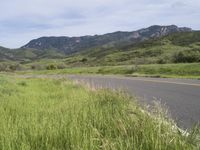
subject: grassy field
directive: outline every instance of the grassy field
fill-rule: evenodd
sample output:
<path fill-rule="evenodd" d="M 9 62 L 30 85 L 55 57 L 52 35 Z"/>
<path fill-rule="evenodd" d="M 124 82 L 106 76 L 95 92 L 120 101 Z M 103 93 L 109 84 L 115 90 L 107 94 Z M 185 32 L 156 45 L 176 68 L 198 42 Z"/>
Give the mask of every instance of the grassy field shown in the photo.
<path fill-rule="evenodd" d="M 15 150 L 42 149 L 46 150 L 53 149 L 101 149 L 137 149 L 162 150 L 167 149 L 171 150 L 176 149 L 196 149 L 200 148 L 198 137 L 198 129 L 194 130 L 187 136 L 182 134 L 178 128 L 173 128 L 173 122 L 166 118 L 165 114 L 157 107 L 150 113 L 138 105 L 134 99 L 123 93 L 119 92 L 113 92 L 105 90 L 97 90 L 79 85 L 65 79 L 49 79 L 45 78 L 41 79 L 20 79 L 12 77 L 6 77 L 1 74 L 0 79 L 0 149 L 5 150 Z"/>
<path fill-rule="evenodd" d="M 26 71 L 16 72 L 19 74 L 115 74 L 120 75 L 137 76 L 156 77 L 161 77 L 180 78 L 189 78 L 200 79 L 200 63 L 183 63 L 181 64 L 158 64 L 144 65 L 140 65 L 136 66 L 136 65 L 116 66 L 112 66 L 92 67 L 72 67 L 64 69 L 51 70 L 31 71 Z"/>

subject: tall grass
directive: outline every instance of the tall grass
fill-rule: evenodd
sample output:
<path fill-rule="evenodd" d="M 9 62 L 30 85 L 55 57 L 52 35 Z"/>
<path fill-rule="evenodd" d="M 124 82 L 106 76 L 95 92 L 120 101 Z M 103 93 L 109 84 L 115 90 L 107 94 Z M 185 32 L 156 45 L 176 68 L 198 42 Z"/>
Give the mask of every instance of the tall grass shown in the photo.
<path fill-rule="evenodd" d="M 113 92 L 105 90 L 98 90 L 92 91 L 89 89 L 73 83 L 67 80 L 61 79 L 57 80 L 53 79 L 19 79 L 4 77 L 0 76 L 0 149 L 4 150 L 39 149 L 45 150 L 54 149 L 75 149 L 130 149 L 153 150 L 194 149 L 198 149 L 197 135 L 195 132 L 189 136 L 185 136 L 177 129 L 172 127 L 173 123 L 165 119 L 163 115 L 157 111 L 153 114 L 148 113 L 143 109 L 130 97 L 125 94 L 117 92 Z"/>
<path fill-rule="evenodd" d="M 183 64 L 159 64 L 139 65 L 134 65 L 116 66 L 109 66 L 89 67 L 76 67 L 63 69 L 51 70 L 29 71 L 17 72 L 17 74 L 113 74 L 126 75 L 139 76 L 158 77 L 167 77 L 186 78 L 193 78 L 200 79 L 200 63 L 187 63 Z"/>

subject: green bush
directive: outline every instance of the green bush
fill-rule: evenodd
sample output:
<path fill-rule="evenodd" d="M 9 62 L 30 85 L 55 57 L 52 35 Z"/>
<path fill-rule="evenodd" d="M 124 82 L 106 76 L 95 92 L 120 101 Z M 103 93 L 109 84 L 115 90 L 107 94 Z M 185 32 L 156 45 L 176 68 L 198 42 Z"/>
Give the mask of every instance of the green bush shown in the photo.
<path fill-rule="evenodd" d="M 58 67 L 52 64 L 50 65 L 49 65 L 45 68 L 48 70 L 56 70 L 57 68 Z"/>
<path fill-rule="evenodd" d="M 88 59 L 86 58 L 84 58 L 80 61 L 84 63 L 88 61 Z"/>
<path fill-rule="evenodd" d="M 157 61 L 158 64 L 166 64 L 167 62 L 166 58 L 161 57 L 161 59 L 160 57 Z"/>
<path fill-rule="evenodd" d="M 181 51 L 174 54 L 173 58 L 175 63 L 186 63 L 199 62 L 200 60 L 200 52 L 196 50 L 195 51 L 189 50 L 184 50 L 186 51 Z"/>
<path fill-rule="evenodd" d="M 0 64 L 0 71 L 7 71 L 8 66 L 5 64 Z"/>
<path fill-rule="evenodd" d="M 9 71 L 14 71 L 21 70 L 23 68 L 18 64 L 13 64 L 9 66 Z"/>
<path fill-rule="evenodd" d="M 67 66 L 64 64 L 59 64 L 58 66 L 57 64 L 57 69 L 65 69 Z"/>

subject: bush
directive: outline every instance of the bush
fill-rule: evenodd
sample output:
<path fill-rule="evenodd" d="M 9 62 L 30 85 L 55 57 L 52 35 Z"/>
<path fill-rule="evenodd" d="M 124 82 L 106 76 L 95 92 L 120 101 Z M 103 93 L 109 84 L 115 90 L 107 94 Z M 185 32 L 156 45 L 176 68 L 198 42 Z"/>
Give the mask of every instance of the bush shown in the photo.
<path fill-rule="evenodd" d="M 31 69 L 34 70 L 41 70 L 45 68 L 43 66 L 38 64 L 35 64 L 31 66 Z"/>
<path fill-rule="evenodd" d="M 158 57 L 157 61 L 156 62 L 156 63 L 161 64 L 165 64 L 171 62 L 171 58 L 165 55 L 166 56 L 162 56 Z"/>
<path fill-rule="evenodd" d="M 80 61 L 84 63 L 88 61 L 87 58 L 84 58 Z"/>
<path fill-rule="evenodd" d="M 34 66 L 33 64 L 31 67 L 32 70 L 35 70 L 36 68 L 35 64 Z"/>
<path fill-rule="evenodd" d="M 158 64 L 166 64 L 166 60 L 163 58 L 159 58 L 157 61 Z"/>
<path fill-rule="evenodd" d="M 24 68 L 19 64 L 7 64 L 3 63 L 1 64 L 0 65 L 0 71 L 6 71 L 4 72 L 9 71 L 14 71 L 21 70 Z"/>
<path fill-rule="evenodd" d="M 174 54 L 173 58 L 175 63 L 186 63 L 199 62 L 200 60 L 200 52 L 195 50 L 196 51 L 188 50 L 184 50 L 186 51 L 181 51 Z"/>
<path fill-rule="evenodd" d="M 18 64 L 13 64 L 9 66 L 9 70 L 12 71 L 21 70 L 23 68 Z"/>
<path fill-rule="evenodd" d="M 7 71 L 8 70 L 8 66 L 5 64 L 0 64 L 0 71 Z"/>
<path fill-rule="evenodd" d="M 56 70 L 57 68 L 58 67 L 52 64 L 50 65 L 49 65 L 45 68 L 48 70 Z"/>
<path fill-rule="evenodd" d="M 57 64 L 57 69 L 65 69 L 66 67 L 66 65 L 64 64 L 59 64 L 58 66 Z"/>

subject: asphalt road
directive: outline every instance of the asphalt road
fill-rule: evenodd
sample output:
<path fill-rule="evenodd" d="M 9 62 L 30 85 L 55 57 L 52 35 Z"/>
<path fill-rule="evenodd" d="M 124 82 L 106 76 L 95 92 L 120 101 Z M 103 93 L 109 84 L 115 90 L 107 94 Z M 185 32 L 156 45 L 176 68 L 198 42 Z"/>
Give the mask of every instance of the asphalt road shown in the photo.
<path fill-rule="evenodd" d="M 159 101 L 167 107 L 170 115 L 177 123 L 179 127 L 186 128 L 190 128 L 196 123 L 200 122 L 200 80 L 175 79 L 148 78 L 130 77 L 108 76 L 104 76 L 82 75 L 68 75 L 68 78 L 75 80 L 77 80 L 88 83 L 95 87 L 118 89 L 124 90 L 133 95 L 136 96 L 139 101 L 146 103 L 151 105 L 154 100 Z"/>

